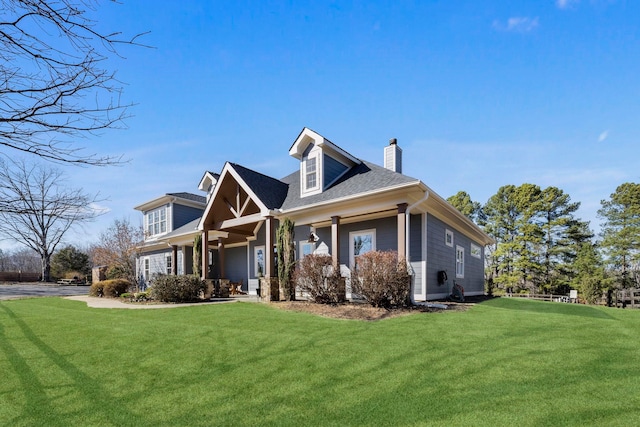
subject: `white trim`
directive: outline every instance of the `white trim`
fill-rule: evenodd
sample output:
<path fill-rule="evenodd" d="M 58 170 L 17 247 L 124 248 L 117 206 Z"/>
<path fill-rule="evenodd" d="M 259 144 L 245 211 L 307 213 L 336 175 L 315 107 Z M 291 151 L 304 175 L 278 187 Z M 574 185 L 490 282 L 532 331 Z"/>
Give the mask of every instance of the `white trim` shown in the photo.
<path fill-rule="evenodd" d="M 168 205 L 163 205 L 154 209 L 144 212 L 144 225 L 145 239 L 157 238 L 170 232 L 169 222 L 170 220 L 169 216 L 170 204 Z M 150 232 L 150 225 L 154 229 Z M 155 231 L 156 224 L 158 231 Z M 162 225 L 164 225 L 164 230 L 162 230 Z M 161 217 L 164 213 L 164 219 Z"/>
<path fill-rule="evenodd" d="M 422 219 L 422 224 L 421 228 L 422 238 L 422 249 L 421 262 L 420 260 L 422 271 L 421 281 L 422 287 L 422 293 L 416 296 L 426 301 L 427 293 L 427 287 L 428 283 L 427 276 L 427 219 L 427 213 L 424 213 L 421 215 Z"/>
<path fill-rule="evenodd" d="M 453 231 L 449 230 L 450 229 L 445 229 L 445 242 L 446 246 L 453 247 L 454 245 L 454 235 Z"/>
<path fill-rule="evenodd" d="M 476 258 L 481 259 L 482 250 L 480 246 L 475 244 L 476 243 L 471 242 L 470 245 L 470 254 L 471 256 Z"/>
<path fill-rule="evenodd" d="M 209 198 L 203 213 L 198 224 L 198 230 L 204 230 L 204 223 L 210 214 L 213 204 L 217 197 L 219 191 L 223 184 L 227 174 L 231 175 L 239 186 L 240 185 L 247 194 L 256 204 L 262 215 L 270 211 L 238 174 L 230 163 L 228 161 L 224 166 L 213 192 Z M 246 221 L 250 223 L 254 221 Z M 246 216 L 241 218 L 247 218 Z M 223 223 L 227 223 L 224 220 Z"/>
<path fill-rule="evenodd" d="M 309 143 L 313 143 L 314 145 L 322 147 L 324 151 L 331 151 L 336 153 L 348 161 L 354 164 L 360 164 L 361 161 L 316 132 L 306 127 L 304 127 L 292 145 L 289 150 L 289 155 L 300 160 Z"/>
<path fill-rule="evenodd" d="M 310 254 L 314 254 L 316 247 L 316 242 L 310 242 L 305 240 L 301 240 L 298 245 L 300 249 L 298 252 L 299 259 L 301 259 L 305 257 L 304 250 L 305 247 L 310 246 L 311 250 Z"/>
<path fill-rule="evenodd" d="M 261 271 L 263 276 L 264 275 L 264 271 L 266 258 L 265 259 L 266 253 L 266 249 L 265 245 L 254 246 L 254 276 L 248 276 L 251 277 L 260 277 L 260 273 Z M 262 251 L 263 256 L 262 259 L 262 270 L 259 270 L 258 255 L 259 251 Z"/>
<path fill-rule="evenodd" d="M 303 197 L 321 193 L 323 188 L 322 182 L 323 178 L 322 169 L 323 171 L 323 160 L 322 151 L 316 146 L 314 146 L 307 156 L 303 157 L 300 164 L 300 184 L 301 192 L 300 196 Z M 309 174 L 307 170 L 308 163 L 313 160 L 315 163 L 315 185 L 307 188 L 307 178 Z"/>
<path fill-rule="evenodd" d="M 355 266 L 355 252 L 353 242 L 354 244 L 354 238 L 361 236 L 371 235 L 370 251 L 376 251 L 376 229 L 369 229 L 365 230 L 361 230 L 353 231 L 349 233 L 349 258 L 350 266 Z M 367 252 L 363 252 L 358 254 L 359 255 Z"/>
<path fill-rule="evenodd" d="M 456 254 L 455 258 L 456 266 L 455 270 L 456 272 L 456 278 L 464 278 L 465 262 L 465 252 L 464 247 L 460 246 L 461 245 L 456 245 Z M 459 258 L 460 253 L 461 257 Z"/>

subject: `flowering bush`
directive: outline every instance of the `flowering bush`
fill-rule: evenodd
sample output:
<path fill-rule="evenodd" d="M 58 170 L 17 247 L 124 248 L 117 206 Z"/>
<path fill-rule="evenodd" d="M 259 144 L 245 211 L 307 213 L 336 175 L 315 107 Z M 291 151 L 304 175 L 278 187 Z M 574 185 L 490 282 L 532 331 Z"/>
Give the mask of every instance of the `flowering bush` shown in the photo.
<path fill-rule="evenodd" d="M 351 272 L 351 280 L 352 292 L 360 295 L 368 302 L 375 307 L 382 307 L 387 308 L 404 306 L 409 304 L 410 278 L 405 260 L 399 257 L 395 251 L 371 251 L 356 257 L 356 265 Z"/>

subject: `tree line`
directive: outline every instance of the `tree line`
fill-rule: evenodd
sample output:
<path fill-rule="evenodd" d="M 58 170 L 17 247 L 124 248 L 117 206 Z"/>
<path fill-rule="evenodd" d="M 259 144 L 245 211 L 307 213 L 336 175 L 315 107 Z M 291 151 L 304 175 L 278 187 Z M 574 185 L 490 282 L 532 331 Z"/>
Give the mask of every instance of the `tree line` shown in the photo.
<path fill-rule="evenodd" d="M 507 292 L 520 292 L 566 294 L 571 289 L 578 289 L 584 298 L 593 300 L 598 297 L 604 288 L 627 288 L 640 285 L 640 184 L 624 183 L 607 199 L 601 201 L 598 217 L 603 221 L 601 231 L 597 236 L 591 231 L 589 222 L 581 220 L 576 215 L 581 203 L 572 201 L 569 195 L 557 187 L 542 188 L 538 185 L 526 183 L 519 186 L 507 185 L 500 188 L 484 205 L 471 199 L 468 193 L 461 191 L 447 199 L 450 203 L 482 228 L 495 242 L 485 250 L 486 279 L 489 292 L 495 288 Z"/>

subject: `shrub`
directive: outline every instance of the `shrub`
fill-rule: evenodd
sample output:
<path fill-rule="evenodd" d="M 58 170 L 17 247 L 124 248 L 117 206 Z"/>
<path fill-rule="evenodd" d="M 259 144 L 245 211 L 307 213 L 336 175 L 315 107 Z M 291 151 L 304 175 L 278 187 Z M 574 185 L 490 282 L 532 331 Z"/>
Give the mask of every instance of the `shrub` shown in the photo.
<path fill-rule="evenodd" d="M 154 281 L 150 291 L 153 299 L 165 302 L 188 302 L 198 300 L 206 289 L 206 282 L 202 280 L 197 276 L 193 275 L 183 275 L 179 276 L 173 275 L 163 275 L 157 277 Z"/>
<path fill-rule="evenodd" d="M 151 292 L 144 291 L 142 292 L 133 292 L 129 293 L 129 292 L 121 294 L 120 297 L 128 300 L 132 302 L 144 302 L 151 301 L 152 299 L 150 293 Z"/>
<path fill-rule="evenodd" d="M 342 279 L 339 272 L 334 272 L 331 255 L 313 254 L 306 256 L 300 260 L 294 276 L 297 287 L 303 292 L 307 293 L 312 301 L 317 303 L 332 304 L 340 302 L 344 297 L 340 284 Z"/>
<path fill-rule="evenodd" d="M 352 268 L 351 277 L 352 292 L 360 295 L 368 302 L 375 307 L 382 307 L 387 308 L 405 306 L 409 302 L 410 282 L 410 276 L 404 259 L 398 259 L 397 253 L 393 251 L 371 251 L 356 257 L 356 267 Z"/>
<path fill-rule="evenodd" d="M 122 279 L 116 279 L 112 280 L 108 280 L 97 282 L 92 284 L 89 291 L 89 295 L 92 296 L 102 297 L 102 296 L 114 298 L 118 297 L 129 290 L 133 287 L 132 283 L 126 280 Z"/>
<path fill-rule="evenodd" d="M 104 285 L 104 281 L 100 281 L 98 282 L 94 282 L 91 286 L 89 290 L 89 295 L 92 296 L 97 297 L 101 297 L 104 295 L 103 290 Z"/>

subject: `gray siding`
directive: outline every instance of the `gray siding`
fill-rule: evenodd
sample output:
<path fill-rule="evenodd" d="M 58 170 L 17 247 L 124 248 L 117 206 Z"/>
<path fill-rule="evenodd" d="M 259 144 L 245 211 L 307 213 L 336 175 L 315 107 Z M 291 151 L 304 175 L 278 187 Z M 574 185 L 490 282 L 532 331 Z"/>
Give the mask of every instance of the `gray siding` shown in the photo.
<path fill-rule="evenodd" d="M 349 262 L 349 233 L 363 230 L 376 229 L 376 250 L 386 251 L 387 250 L 397 250 L 397 220 L 396 216 L 385 218 L 342 225 L 340 227 L 340 263 L 350 267 Z M 330 248 L 330 229 L 328 229 L 329 235 L 328 245 Z"/>
<path fill-rule="evenodd" d="M 196 208 L 182 205 L 174 203 L 172 213 L 172 226 L 171 230 L 175 230 L 180 227 L 196 219 L 201 217 L 204 211 L 203 209 Z"/>
<path fill-rule="evenodd" d="M 310 143 L 304 151 L 302 155 L 304 157 L 308 156 L 308 155 L 315 145 L 314 143 Z"/>
<path fill-rule="evenodd" d="M 183 254 L 185 266 L 185 270 L 184 274 L 193 274 L 193 247 L 191 246 L 185 246 L 187 247 L 183 247 Z"/>
<path fill-rule="evenodd" d="M 238 246 L 240 247 L 225 248 L 225 278 L 229 279 L 233 282 L 243 281 L 243 289 L 247 289 L 248 280 L 247 273 L 247 246 Z"/>
<path fill-rule="evenodd" d="M 410 215 L 410 241 L 409 245 L 410 257 L 409 262 L 417 262 L 422 260 L 422 215 L 420 214 L 418 215 Z"/>
<path fill-rule="evenodd" d="M 409 259 L 411 268 L 413 289 L 413 294 L 422 294 L 423 290 L 422 285 L 422 278 L 424 273 L 422 267 L 422 262 L 423 258 L 422 247 L 423 236 L 422 229 L 422 214 L 417 215 L 410 215 L 410 224 Z"/>
<path fill-rule="evenodd" d="M 484 267 L 482 259 L 475 258 L 470 255 L 470 245 L 472 240 L 433 216 L 428 214 L 427 223 L 427 286 L 428 298 L 431 296 L 450 292 L 454 280 L 464 288 L 467 294 L 484 292 Z M 464 278 L 456 278 L 456 245 L 461 246 L 464 250 L 465 255 L 464 262 Z M 437 272 L 441 270 L 447 271 L 448 281 L 443 285 L 438 285 Z M 445 228 L 453 232 L 453 247 L 447 246 L 445 242 Z M 473 242 L 478 246 L 483 247 L 477 242 Z"/>
<path fill-rule="evenodd" d="M 347 166 L 332 158 L 332 157 L 325 154 L 324 157 L 324 167 L 323 172 L 324 182 L 323 184 L 325 187 L 331 183 L 344 172 L 347 168 Z"/>

